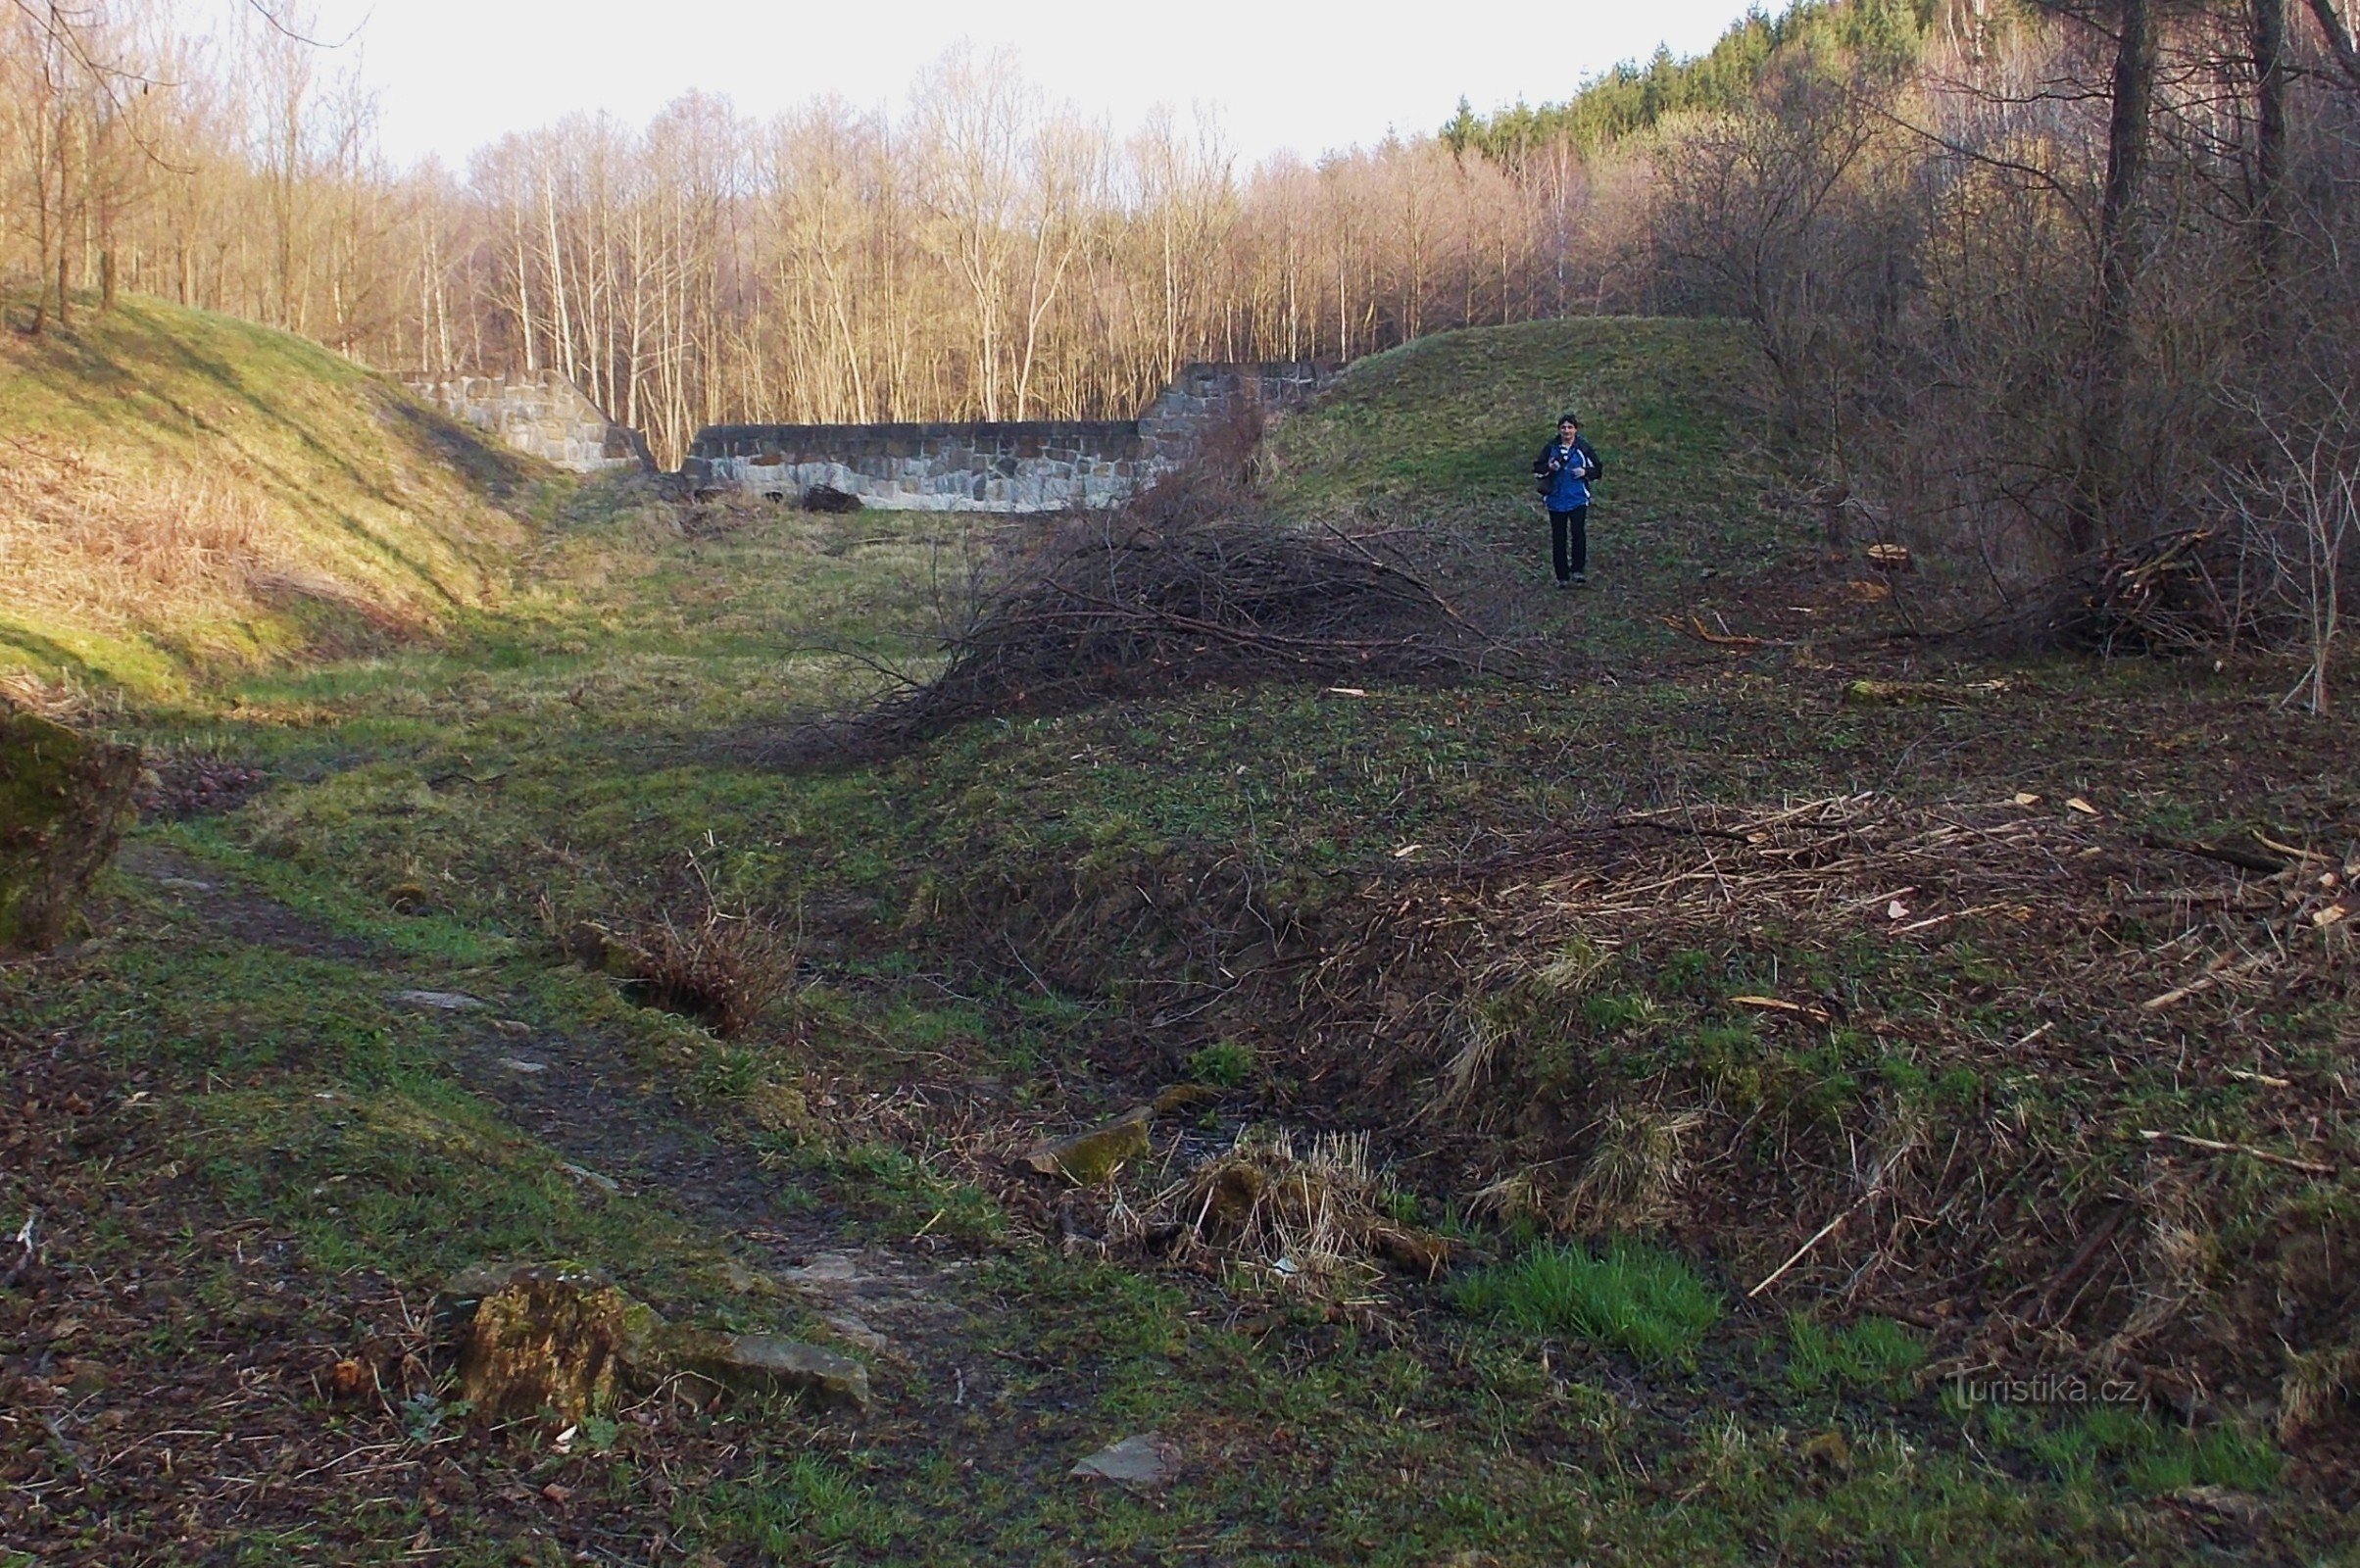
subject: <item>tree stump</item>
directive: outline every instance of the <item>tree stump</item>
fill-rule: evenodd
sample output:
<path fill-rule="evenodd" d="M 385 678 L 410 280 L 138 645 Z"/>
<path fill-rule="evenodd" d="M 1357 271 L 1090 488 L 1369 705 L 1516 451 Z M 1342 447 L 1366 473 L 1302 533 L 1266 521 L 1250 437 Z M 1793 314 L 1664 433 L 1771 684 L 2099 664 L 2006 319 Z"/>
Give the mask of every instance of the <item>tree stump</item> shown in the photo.
<path fill-rule="evenodd" d="M 129 820 L 142 762 L 137 750 L 92 739 L 45 718 L 0 707 L 0 951 L 47 949 L 71 934 L 80 922 L 80 906 L 93 877 L 111 858 Z"/>

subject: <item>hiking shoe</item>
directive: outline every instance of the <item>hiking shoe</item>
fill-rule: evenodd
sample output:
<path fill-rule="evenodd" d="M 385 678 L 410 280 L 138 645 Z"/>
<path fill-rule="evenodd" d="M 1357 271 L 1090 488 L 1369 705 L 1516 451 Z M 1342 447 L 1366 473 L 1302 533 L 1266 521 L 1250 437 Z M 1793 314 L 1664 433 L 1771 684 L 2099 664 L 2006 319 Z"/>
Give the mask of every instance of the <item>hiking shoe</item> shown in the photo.
<path fill-rule="evenodd" d="M 1588 582 L 1587 574 L 1583 572 L 1576 572 L 1560 586 L 1587 586 Z"/>
<path fill-rule="evenodd" d="M 1554 587 L 1559 590 L 1568 589 L 1574 585 L 1574 579 L 1563 577 L 1554 579 Z"/>

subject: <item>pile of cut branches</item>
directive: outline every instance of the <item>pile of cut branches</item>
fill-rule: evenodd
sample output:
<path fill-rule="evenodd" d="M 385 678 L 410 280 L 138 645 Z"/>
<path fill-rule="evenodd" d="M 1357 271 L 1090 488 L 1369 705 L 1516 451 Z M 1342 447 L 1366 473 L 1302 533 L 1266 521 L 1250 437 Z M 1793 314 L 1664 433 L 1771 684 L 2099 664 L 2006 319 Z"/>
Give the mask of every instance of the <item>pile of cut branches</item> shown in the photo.
<path fill-rule="evenodd" d="M 1204 685 L 1241 685 L 1276 678 L 1452 681 L 1481 670 L 1498 647 L 1424 581 L 1409 564 L 1361 536 L 1307 531 L 1273 519 L 1232 489 L 1208 482 L 1178 482 L 1118 511 L 1070 514 L 1020 540 L 980 591 L 965 625 L 948 639 L 948 662 L 938 676 L 881 704 L 861 724 L 869 740 L 890 743 L 919 740 L 969 718 L 1013 712 L 1064 711 L 1110 699 Z"/>
<path fill-rule="evenodd" d="M 2060 575 L 2049 594 L 2048 625 L 2064 643 L 2104 653 L 2181 653 L 2218 647 L 2262 630 L 2241 585 L 2243 577 L 2237 540 L 2214 528 L 2188 528 L 2169 531 L 2089 557 Z"/>
<path fill-rule="evenodd" d="M 2360 1225 L 2319 1217 L 2355 1169 L 2354 1098 L 2347 1079 L 2315 1066 L 2344 1047 L 2356 858 L 2348 845 L 2193 843 L 2132 833 L 2083 800 L 2006 799 L 1921 806 L 1871 794 L 1750 808 L 1696 805 L 1561 828 L 1496 860 L 1400 871 L 1328 915 L 1306 961 L 1255 1000 L 1273 1016 L 1258 1034 L 1244 1009 L 1213 1021 L 1292 1069 L 1325 1105 L 1417 1129 L 1425 1175 L 1487 1207 L 1575 1234 L 1639 1226 L 1704 1243 L 1758 1296 L 1882 1312 L 1937 1329 L 1954 1353 L 2002 1363 L 2038 1352 L 2193 1386 L 2246 1388 L 2277 1403 L 2282 1438 L 2321 1418 L 2318 1391 L 2360 1363 L 2344 1259 L 2360 1254 Z"/>

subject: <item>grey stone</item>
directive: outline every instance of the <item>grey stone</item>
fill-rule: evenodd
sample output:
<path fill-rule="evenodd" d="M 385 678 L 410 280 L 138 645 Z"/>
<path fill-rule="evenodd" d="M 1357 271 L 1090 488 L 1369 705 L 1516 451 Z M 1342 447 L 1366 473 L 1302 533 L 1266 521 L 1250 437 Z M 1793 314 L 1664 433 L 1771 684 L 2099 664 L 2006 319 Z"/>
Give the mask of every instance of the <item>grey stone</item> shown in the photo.
<path fill-rule="evenodd" d="M 729 1388 L 749 1392 L 786 1392 L 800 1394 L 831 1406 L 867 1411 L 873 1398 L 865 1365 L 849 1356 L 800 1342 L 761 1335 L 687 1334 L 674 1336 L 669 1347 L 676 1365 Z"/>
<path fill-rule="evenodd" d="M 781 1283 L 794 1287 L 842 1288 L 857 1284 L 861 1276 L 853 1258 L 849 1254 L 827 1253 L 814 1256 L 806 1265 L 781 1271 L 777 1276 Z"/>
<path fill-rule="evenodd" d="M 1157 1434 L 1150 1433 L 1126 1438 L 1077 1462 L 1069 1473 L 1072 1478 L 1102 1480 L 1145 1491 L 1168 1485 L 1178 1474 L 1181 1456 L 1178 1446 Z"/>
<path fill-rule="evenodd" d="M 846 1312 L 828 1315 L 823 1321 L 849 1343 L 873 1355 L 882 1354 L 890 1350 L 890 1342 L 888 1338 L 871 1327 L 857 1314 Z"/>
<path fill-rule="evenodd" d="M 391 995 L 391 1001 L 398 1004 L 428 1010 L 455 1011 L 481 1009 L 489 1005 L 486 1002 L 465 994 L 427 990 L 402 990 Z"/>
<path fill-rule="evenodd" d="M 561 1162 L 558 1169 L 575 1180 L 612 1194 L 620 1192 L 620 1184 L 616 1179 L 571 1162 Z"/>

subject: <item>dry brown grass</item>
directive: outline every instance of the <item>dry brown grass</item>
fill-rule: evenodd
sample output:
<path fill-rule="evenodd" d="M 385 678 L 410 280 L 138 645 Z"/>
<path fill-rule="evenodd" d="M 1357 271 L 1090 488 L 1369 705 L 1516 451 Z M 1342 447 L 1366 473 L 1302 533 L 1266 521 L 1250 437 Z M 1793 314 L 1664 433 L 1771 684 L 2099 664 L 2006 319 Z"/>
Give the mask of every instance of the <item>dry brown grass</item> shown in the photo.
<path fill-rule="evenodd" d="M 30 604 L 123 627 L 152 616 L 158 595 L 219 608 L 241 602 L 270 543 L 287 528 L 250 489 L 175 468 L 129 469 L 54 445 L 13 440 L 0 446 L 0 571 Z"/>
<path fill-rule="evenodd" d="M 376 631 L 401 635 L 420 629 L 435 616 L 425 595 L 337 546 L 322 547 L 320 528 L 307 526 L 290 507 L 232 471 L 193 471 L 174 465 L 133 466 L 115 456 L 73 451 L 54 443 L 12 440 L 0 445 L 0 577 L 11 584 L 14 612 L 35 623 L 122 637 L 152 633 L 214 655 L 251 650 L 247 628 L 270 612 L 324 607 Z"/>

